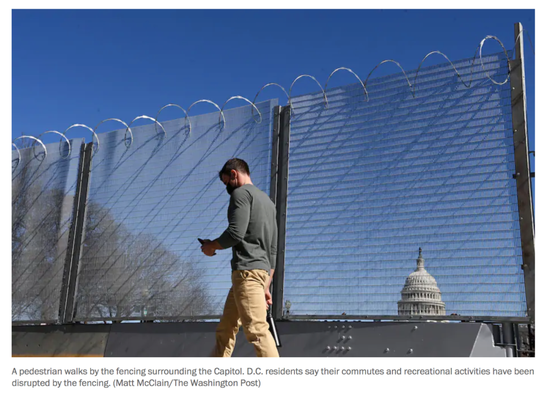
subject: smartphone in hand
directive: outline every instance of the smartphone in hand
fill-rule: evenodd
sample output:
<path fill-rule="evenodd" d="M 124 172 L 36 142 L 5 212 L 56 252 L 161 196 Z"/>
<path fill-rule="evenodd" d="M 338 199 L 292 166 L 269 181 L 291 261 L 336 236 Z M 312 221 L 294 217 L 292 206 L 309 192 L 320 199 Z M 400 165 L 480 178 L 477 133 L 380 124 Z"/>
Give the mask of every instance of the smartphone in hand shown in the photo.
<path fill-rule="evenodd" d="M 203 239 L 197 238 L 200 244 L 203 245 L 205 242 Z M 212 254 L 214 255 L 218 254 L 216 253 Z"/>

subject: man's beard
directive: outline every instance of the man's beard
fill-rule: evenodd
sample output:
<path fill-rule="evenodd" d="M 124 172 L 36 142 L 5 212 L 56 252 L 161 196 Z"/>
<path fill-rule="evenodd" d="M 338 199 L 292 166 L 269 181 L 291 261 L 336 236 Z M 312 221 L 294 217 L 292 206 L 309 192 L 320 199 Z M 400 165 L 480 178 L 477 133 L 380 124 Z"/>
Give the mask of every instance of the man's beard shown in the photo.
<path fill-rule="evenodd" d="M 233 194 L 231 193 L 238 187 L 230 185 L 229 181 L 226 186 L 226 190 L 229 195 Z"/>

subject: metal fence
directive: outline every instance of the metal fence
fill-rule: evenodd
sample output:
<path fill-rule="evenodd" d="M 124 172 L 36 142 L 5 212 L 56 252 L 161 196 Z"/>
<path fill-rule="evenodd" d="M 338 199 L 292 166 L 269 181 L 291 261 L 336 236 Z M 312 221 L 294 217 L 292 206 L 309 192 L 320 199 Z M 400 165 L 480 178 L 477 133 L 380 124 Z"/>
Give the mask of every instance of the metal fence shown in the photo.
<path fill-rule="evenodd" d="M 39 321 L 56 323 L 59 318 L 60 300 L 67 254 L 71 248 L 70 229 L 73 223 L 75 193 L 77 188 L 80 148 L 84 144 L 82 139 L 59 144 L 50 144 L 43 148 L 39 145 L 21 151 L 14 156 L 14 170 L 12 178 L 12 319 L 18 321 Z"/>
<path fill-rule="evenodd" d="M 291 121 L 284 300 L 291 303 L 290 315 L 315 316 L 360 315 L 398 315 L 398 302 L 407 277 L 415 270 L 418 248 L 422 247 L 426 270 L 435 278 L 448 314 L 475 316 L 525 316 L 526 312 L 516 188 L 509 84 L 493 84 L 486 75 L 498 82 L 508 81 L 508 64 L 504 55 L 485 56 L 483 69 L 480 63 L 471 68 L 472 59 L 453 63 L 459 75 L 472 77 L 470 87 L 464 86 L 451 63 L 420 69 L 414 97 L 403 72 L 375 80 L 369 85 L 368 102 L 362 84 L 355 84 L 322 93 L 302 96 L 292 100 L 294 114 Z M 415 70 L 405 74 L 414 77 Z"/>
<path fill-rule="evenodd" d="M 196 238 L 216 238 L 225 229 L 227 196 L 217 174 L 226 159 L 237 157 L 248 159 L 255 184 L 269 194 L 271 174 L 271 144 L 274 101 L 267 101 L 257 105 L 263 117 L 258 124 L 251 116 L 250 107 L 245 107 L 224 111 L 225 121 L 220 123 L 218 113 L 165 122 L 160 127 L 156 124 L 133 128 L 133 143 L 128 147 L 128 133 L 123 129 L 97 136 L 103 149 L 93 156 L 82 255 L 79 265 L 75 320 L 107 319 L 213 317 L 220 316 L 230 283 L 230 251 L 222 251 L 215 257 L 204 257 Z"/>
<path fill-rule="evenodd" d="M 201 255 L 197 237 L 214 238 L 225 229 L 227 196 L 216 174 L 226 160 L 238 156 L 250 163 L 253 181 L 277 203 L 280 235 L 277 273 L 274 284 L 275 315 L 279 318 L 404 318 L 398 306 L 407 277 L 415 271 L 440 292 L 430 291 L 427 302 L 440 300 L 446 307 L 440 318 L 527 318 L 522 223 L 518 211 L 517 167 L 508 59 L 502 54 L 483 56 L 483 64 L 466 60 L 432 66 L 314 93 L 289 98 L 289 105 L 281 109 L 273 99 L 256 105 L 259 113 L 249 106 L 198 116 L 118 130 L 97 135 L 82 151 L 75 139 L 69 159 L 63 159 L 64 148 L 56 144 L 46 145 L 47 153 L 36 157 L 37 147 L 20 150 L 13 176 L 12 283 L 13 322 L 63 323 L 79 321 L 215 319 L 220 316 L 230 282 L 229 250 L 211 258 Z M 418 247 L 422 247 L 424 268 L 417 270 Z"/>

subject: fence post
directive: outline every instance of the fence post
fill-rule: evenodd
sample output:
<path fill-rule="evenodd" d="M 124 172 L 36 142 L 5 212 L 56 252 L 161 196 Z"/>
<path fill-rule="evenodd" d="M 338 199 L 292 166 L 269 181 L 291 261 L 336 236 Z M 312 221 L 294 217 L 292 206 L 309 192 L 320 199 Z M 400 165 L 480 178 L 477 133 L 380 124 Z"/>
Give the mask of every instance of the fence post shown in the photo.
<path fill-rule="evenodd" d="M 282 319 L 284 306 L 283 299 L 284 274 L 285 258 L 286 226 L 287 199 L 288 189 L 289 152 L 290 136 L 290 106 L 285 106 L 280 113 L 279 124 L 278 178 L 277 185 L 277 199 L 276 203 L 277 211 L 278 237 L 278 243 L 277 262 L 274 276 L 273 287 L 273 310 L 275 319 Z"/>
<path fill-rule="evenodd" d="M 513 324 L 510 322 L 503 322 L 502 326 L 503 344 L 505 348 L 506 357 L 513 357 L 517 356 L 516 351 L 516 346 L 514 330 Z"/>
<path fill-rule="evenodd" d="M 522 253 L 523 259 L 522 268 L 524 272 L 524 278 L 527 310 L 527 314 L 531 322 L 535 322 L 535 258 L 534 235 L 534 221 L 532 203 L 532 194 L 530 169 L 526 110 L 525 79 L 523 57 L 523 29 L 521 23 L 515 23 L 514 28 L 515 48 L 515 59 L 510 61 L 510 77 L 512 112 L 513 137 L 515 160 L 517 194 Z"/>
<path fill-rule="evenodd" d="M 77 288 L 77 283 L 78 269 L 80 261 L 84 227 L 86 216 L 86 206 L 88 193 L 92 154 L 93 143 L 83 144 L 81 149 L 79 169 L 77 184 L 74 201 L 73 220 L 70 230 L 69 241 L 65 266 L 62 283 L 60 305 L 60 314 L 59 318 L 62 324 L 66 324 L 72 322 L 74 313 Z"/>
<path fill-rule="evenodd" d="M 270 197 L 273 202 L 277 204 L 278 173 L 279 149 L 280 118 L 281 116 L 282 106 L 275 106 L 273 114 L 273 124 L 272 145 L 271 168 L 270 193 Z"/>

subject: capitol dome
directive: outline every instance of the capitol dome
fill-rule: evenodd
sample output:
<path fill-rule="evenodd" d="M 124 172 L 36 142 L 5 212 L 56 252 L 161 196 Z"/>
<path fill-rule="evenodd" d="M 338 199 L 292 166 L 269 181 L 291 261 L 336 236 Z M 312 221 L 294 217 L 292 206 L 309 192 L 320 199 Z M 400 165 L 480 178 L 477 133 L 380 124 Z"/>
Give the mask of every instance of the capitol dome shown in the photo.
<path fill-rule="evenodd" d="M 422 256 L 422 250 L 420 247 L 416 270 L 409 275 L 401 292 L 402 299 L 398 303 L 398 315 L 445 315 L 445 304 L 441 299 L 441 292 L 434 277 L 427 272 L 424 266 L 424 260 Z"/>

